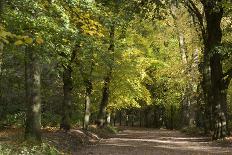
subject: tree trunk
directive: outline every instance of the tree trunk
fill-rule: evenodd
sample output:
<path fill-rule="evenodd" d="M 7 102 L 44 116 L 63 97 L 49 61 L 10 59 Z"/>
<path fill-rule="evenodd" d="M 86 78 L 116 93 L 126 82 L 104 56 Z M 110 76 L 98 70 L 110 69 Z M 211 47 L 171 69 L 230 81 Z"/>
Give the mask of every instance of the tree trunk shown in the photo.
<path fill-rule="evenodd" d="M 222 62 L 222 57 L 218 50 L 215 48 L 221 44 L 222 35 L 221 24 L 221 23 L 223 15 L 223 10 L 222 6 L 218 3 L 222 1 L 206 1 L 204 2 L 203 2 L 207 27 L 206 29 L 207 35 L 205 43 L 205 50 L 206 54 L 208 54 L 210 62 L 211 74 L 211 82 L 212 88 L 211 86 L 212 98 L 213 120 L 213 124 L 214 130 L 213 139 L 215 139 L 224 138 L 228 132 L 227 129 L 227 110 L 226 91 L 224 85 L 223 75 Z"/>
<path fill-rule="evenodd" d="M 189 68 L 189 66 L 190 66 L 188 61 L 187 48 L 185 40 L 184 32 L 180 29 L 182 25 L 178 24 L 182 22 L 178 19 L 180 19 L 178 16 L 178 9 L 179 11 L 178 3 L 177 1 L 173 1 L 171 7 L 171 13 L 174 20 L 174 23 L 178 37 L 179 46 L 181 58 L 182 62 L 185 67 L 185 71 L 189 78 L 186 86 L 184 90 L 184 92 L 182 96 L 181 109 L 181 127 L 186 127 L 190 125 L 190 119 L 194 119 L 192 118 L 190 118 L 190 113 L 194 113 L 192 107 L 191 97 L 192 93 L 191 76 L 190 75 L 192 68 L 193 67 Z"/>
<path fill-rule="evenodd" d="M 211 89 L 212 91 L 211 84 L 211 79 L 210 66 L 208 58 L 208 53 L 204 52 L 204 59 L 202 63 L 200 65 L 199 69 L 202 76 L 201 86 L 203 91 L 203 98 L 205 106 L 204 107 L 204 124 L 205 134 L 207 134 L 210 130 L 211 132 L 213 128 L 212 117 L 212 94 Z"/>
<path fill-rule="evenodd" d="M 109 65 L 109 70 L 106 77 L 104 79 L 104 84 L 102 94 L 102 99 L 100 104 L 99 111 L 96 124 L 101 127 L 104 125 L 104 119 L 106 112 L 107 104 L 108 106 L 109 96 L 110 92 L 109 91 L 111 79 L 113 67 L 114 61 L 114 53 L 115 41 L 114 43 L 115 37 L 115 27 L 116 26 L 112 25 L 110 31 L 110 41 L 109 52 L 111 59 L 111 63 Z"/>
<path fill-rule="evenodd" d="M 104 80 L 104 85 L 102 93 L 102 100 L 100 104 L 99 111 L 97 119 L 97 125 L 101 127 L 104 125 L 104 119 L 106 112 L 106 108 L 108 104 L 109 96 L 109 86 L 111 78 L 111 72 L 110 75 L 107 76 Z"/>
<path fill-rule="evenodd" d="M 63 99 L 62 114 L 62 118 L 60 126 L 60 129 L 64 129 L 66 131 L 70 130 L 71 126 L 71 114 L 72 96 L 72 91 L 73 87 L 72 78 L 72 70 L 71 65 L 68 65 L 66 68 L 64 65 L 63 78 L 63 95 L 64 93 Z"/>
<path fill-rule="evenodd" d="M 122 126 L 122 113 L 120 109 L 119 114 L 119 125 Z"/>
<path fill-rule="evenodd" d="M 170 129 L 173 130 L 174 128 L 174 118 L 173 120 L 174 116 L 174 107 L 175 106 L 171 105 L 170 114 Z"/>
<path fill-rule="evenodd" d="M 25 132 L 25 136 L 26 140 L 37 142 L 41 142 L 41 98 L 40 89 L 41 85 L 40 80 L 40 66 L 38 62 L 38 58 L 33 48 L 27 48 L 25 52 L 26 52 L 25 59 L 25 85 L 27 109 L 26 117 Z"/>
<path fill-rule="evenodd" d="M 135 117 L 134 112 L 132 112 L 131 117 L 131 126 L 134 127 L 134 123 Z"/>
<path fill-rule="evenodd" d="M 86 84 L 86 89 L 85 104 L 85 113 L 84 120 L 84 124 L 83 128 L 86 129 L 88 129 L 89 122 L 91 113 L 90 111 L 91 103 L 92 85 L 92 82 L 89 80 L 85 82 Z"/>
<path fill-rule="evenodd" d="M 124 125 L 128 126 L 129 124 L 129 116 L 126 112 L 126 124 Z"/>
<path fill-rule="evenodd" d="M 142 111 L 140 109 L 139 114 L 139 126 L 142 127 L 142 119 L 143 121 L 142 116 Z"/>
<path fill-rule="evenodd" d="M 222 70 L 221 59 L 219 54 L 212 56 L 210 63 L 211 62 L 212 71 L 211 69 L 212 77 L 211 76 L 212 81 L 212 84 L 213 94 L 214 116 L 214 132 L 213 139 L 215 139 L 224 138 L 227 134 L 227 109 L 226 96 L 226 92 L 224 92 L 223 87 L 221 75 L 223 75 Z"/>
<path fill-rule="evenodd" d="M 110 125 L 111 121 L 111 113 L 109 112 L 107 112 L 106 123 L 106 125 Z"/>

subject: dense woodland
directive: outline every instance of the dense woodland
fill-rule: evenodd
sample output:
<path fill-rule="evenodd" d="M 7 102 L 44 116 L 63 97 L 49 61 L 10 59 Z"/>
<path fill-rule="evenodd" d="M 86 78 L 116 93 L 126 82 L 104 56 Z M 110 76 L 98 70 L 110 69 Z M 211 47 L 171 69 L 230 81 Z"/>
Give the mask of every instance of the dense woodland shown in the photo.
<path fill-rule="evenodd" d="M 224 0 L 91 0 L 0 0 L 0 128 L 16 127 L 25 129 L 25 140 L 41 141 L 41 129 L 48 127 L 57 127 L 66 131 L 78 126 L 88 131 L 90 125 L 94 124 L 101 128 L 108 125 L 174 129 L 196 128 L 211 136 L 215 140 L 229 136 L 232 126 L 232 87 L 230 83 L 232 76 L 232 2 Z"/>

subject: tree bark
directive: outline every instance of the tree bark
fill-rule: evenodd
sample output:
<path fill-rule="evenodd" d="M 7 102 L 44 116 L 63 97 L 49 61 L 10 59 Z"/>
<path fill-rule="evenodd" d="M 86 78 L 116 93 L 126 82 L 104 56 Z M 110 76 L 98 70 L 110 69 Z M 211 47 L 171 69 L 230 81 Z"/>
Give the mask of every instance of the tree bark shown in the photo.
<path fill-rule="evenodd" d="M 204 46 L 204 59 L 203 66 L 201 70 L 203 74 L 203 78 L 202 87 L 203 88 L 206 105 L 206 108 L 210 107 L 212 110 L 206 110 L 206 113 L 211 113 L 212 115 L 212 127 L 214 132 L 213 139 L 224 138 L 228 132 L 227 108 L 226 94 L 227 90 L 225 83 L 223 71 L 222 66 L 222 54 L 217 50 L 217 46 L 220 46 L 222 38 L 222 34 L 221 23 L 224 12 L 222 4 L 222 0 L 216 0 L 212 1 L 208 0 L 202 0 L 201 2 L 203 6 L 204 14 L 206 15 L 202 15 L 197 7 L 192 0 L 188 0 L 187 3 L 188 8 L 195 14 L 198 19 Z M 205 20 L 206 24 L 203 24 Z M 209 120 L 211 119 L 209 114 Z"/>
<path fill-rule="evenodd" d="M 218 3 L 222 1 L 218 1 L 207 1 L 203 2 L 207 27 L 206 29 L 207 33 L 205 48 L 205 53 L 210 53 L 209 57 L 211 72 L 211 84 L 212 100 L 213 120 L 213 124 L 214 130 L 213 139 L 215 139 L 224 138 L 227 134 L 228 133 L 227 128 L 227 110 L 226 91 L 224 85 L 223 75 L 222 62 L 222 56 L 216 48 L 217 46 L 221 45 L 222 35 L 221 23 L 223 15 L 223 10 L 222 6 Z"/>
<path fill-rule="evenodd" d="M 76 60 L 77 50 L 79 50 L 80 47 L 78 43 L 74 48 L 71 54 L 70 60 L 68 60 L 68 62 L 67 66 L 63 65 L 63 96 L 62 111 L 61 116 L 60 129 L 64 129 L 66 132 L 70 130 L 71 126 L 71 120 L 72 96 L 73 85 L 72 72 L 72 65 L 75 60 Z M 68 59 L 68 56 L 62 53 L 61 56 L 62 56 L 67 59 Z"/>
<path fill-rule="evenodd" d="M 119 113 L 119 126 L 122 126 L 122 110 L 120 110 Z"/>
<path fill-rule="evenodd" d="M 102 93 L 102 100 L 100 104 L 99 111 L 97 118 L 97 124 L 100 128 L 101 127 L 104 125 L 104 119 L 106 112 L 106 108 L 108 104 L 109 96 L 109 87 L 111 79 L 111 73 L 110 71 L 109 75 L 106 76 L 104 80 L 103 92 Z"/>
<path fill-rule="evenodd" d="M 174 107 L 175 106 L 171 105 L 170 114 L 170 129 L 173 130 L 174 128 L 174 118 L 173 120 L 174 116 Z"/>
<path fill-rule="evenodd" d="M 41 100 L 40 89 L 41 85 L 40 80 L 40 66 L 38 61 L 38 57 L 33 49 L 28 47 L 26 50 L 25 65 L 25 82 L 26 88 L 25 86 L 26 96 L 27 110 L 26 117 L 25 138 L 30 141 L 39 142 L 41 141 Z"/>
<path fill-rule="evenodd" d="M 63 78 L 63 102 L 62 109 L 63 107 L 62 113 L 62 117 L 60 127 L 60 129 L 64 129 L 66 131 L 70 130 L 71 126 L 71 114 L 72 96 L 73 83 L 72 80 L 72 69 L 71 65 L 68 65 L 66 68 L 64 65 Z"/>
<path fill-rule="evenodd" d="M 109 112 L 107 112 L 107 113 L 106 117 L 107 115 L 106 120 L 106 125 L 110 125 L 111 121 L 111 113 Z"/>
<path fill-rule="evenodd" d="M 87 130 L 88 128 L 90 117 L 91 114 L 90 110 L 91 104 L 90 106 L 91 102 L 92 86 L 92 82 L 89 80 L 88 79 L 85 83 L 86 87 L 85 104 L 85 113 L 84 120 L 84 124 L 83 128 Z"/>

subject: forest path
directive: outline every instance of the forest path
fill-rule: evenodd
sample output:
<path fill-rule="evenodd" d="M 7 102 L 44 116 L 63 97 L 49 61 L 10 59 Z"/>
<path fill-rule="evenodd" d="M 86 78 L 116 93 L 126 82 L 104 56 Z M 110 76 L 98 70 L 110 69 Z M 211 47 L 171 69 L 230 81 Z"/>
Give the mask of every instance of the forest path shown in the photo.
<path fill-rule="evenodd" d="M 130 128 L 132 129 L 127 129 L 110 138 L 106 139 L 102 139 L 98 144 L 94 145 L 88 145 L 82 148 L 77 152 L 72 154 L 83 155 L 212 155 L 232 155 L 232 147 L 228 145 L 224 146 L 215 142 L 211 142 L 210 138 L 204 137 L 194 137 L 188 136 L 178 131 L 173 131 L 161 129 L 162 130 L 142 129 Z"/>

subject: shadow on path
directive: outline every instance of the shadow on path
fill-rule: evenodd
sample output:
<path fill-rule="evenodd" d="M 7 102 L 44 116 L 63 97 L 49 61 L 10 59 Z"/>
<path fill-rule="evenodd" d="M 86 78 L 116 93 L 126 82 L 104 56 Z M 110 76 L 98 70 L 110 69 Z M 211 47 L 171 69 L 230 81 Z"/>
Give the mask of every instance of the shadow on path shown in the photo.
<path fill-rule="evenodd" d="M 209 137 L 191 137 L 177 131 L 173 131 L 161 129 L 162 130 L 141 129 L 131 128 L 133 129 L 128 129 L 121 132 L 111 138 L 107 139 L 103 139 L 96 145 L 89 145 L 72 154 L 83 155 L 232 155 L 232 147 L 226 146 L 228 147 L 224 147 L 214 144 L 216 143 L 211 142 Z"/>

